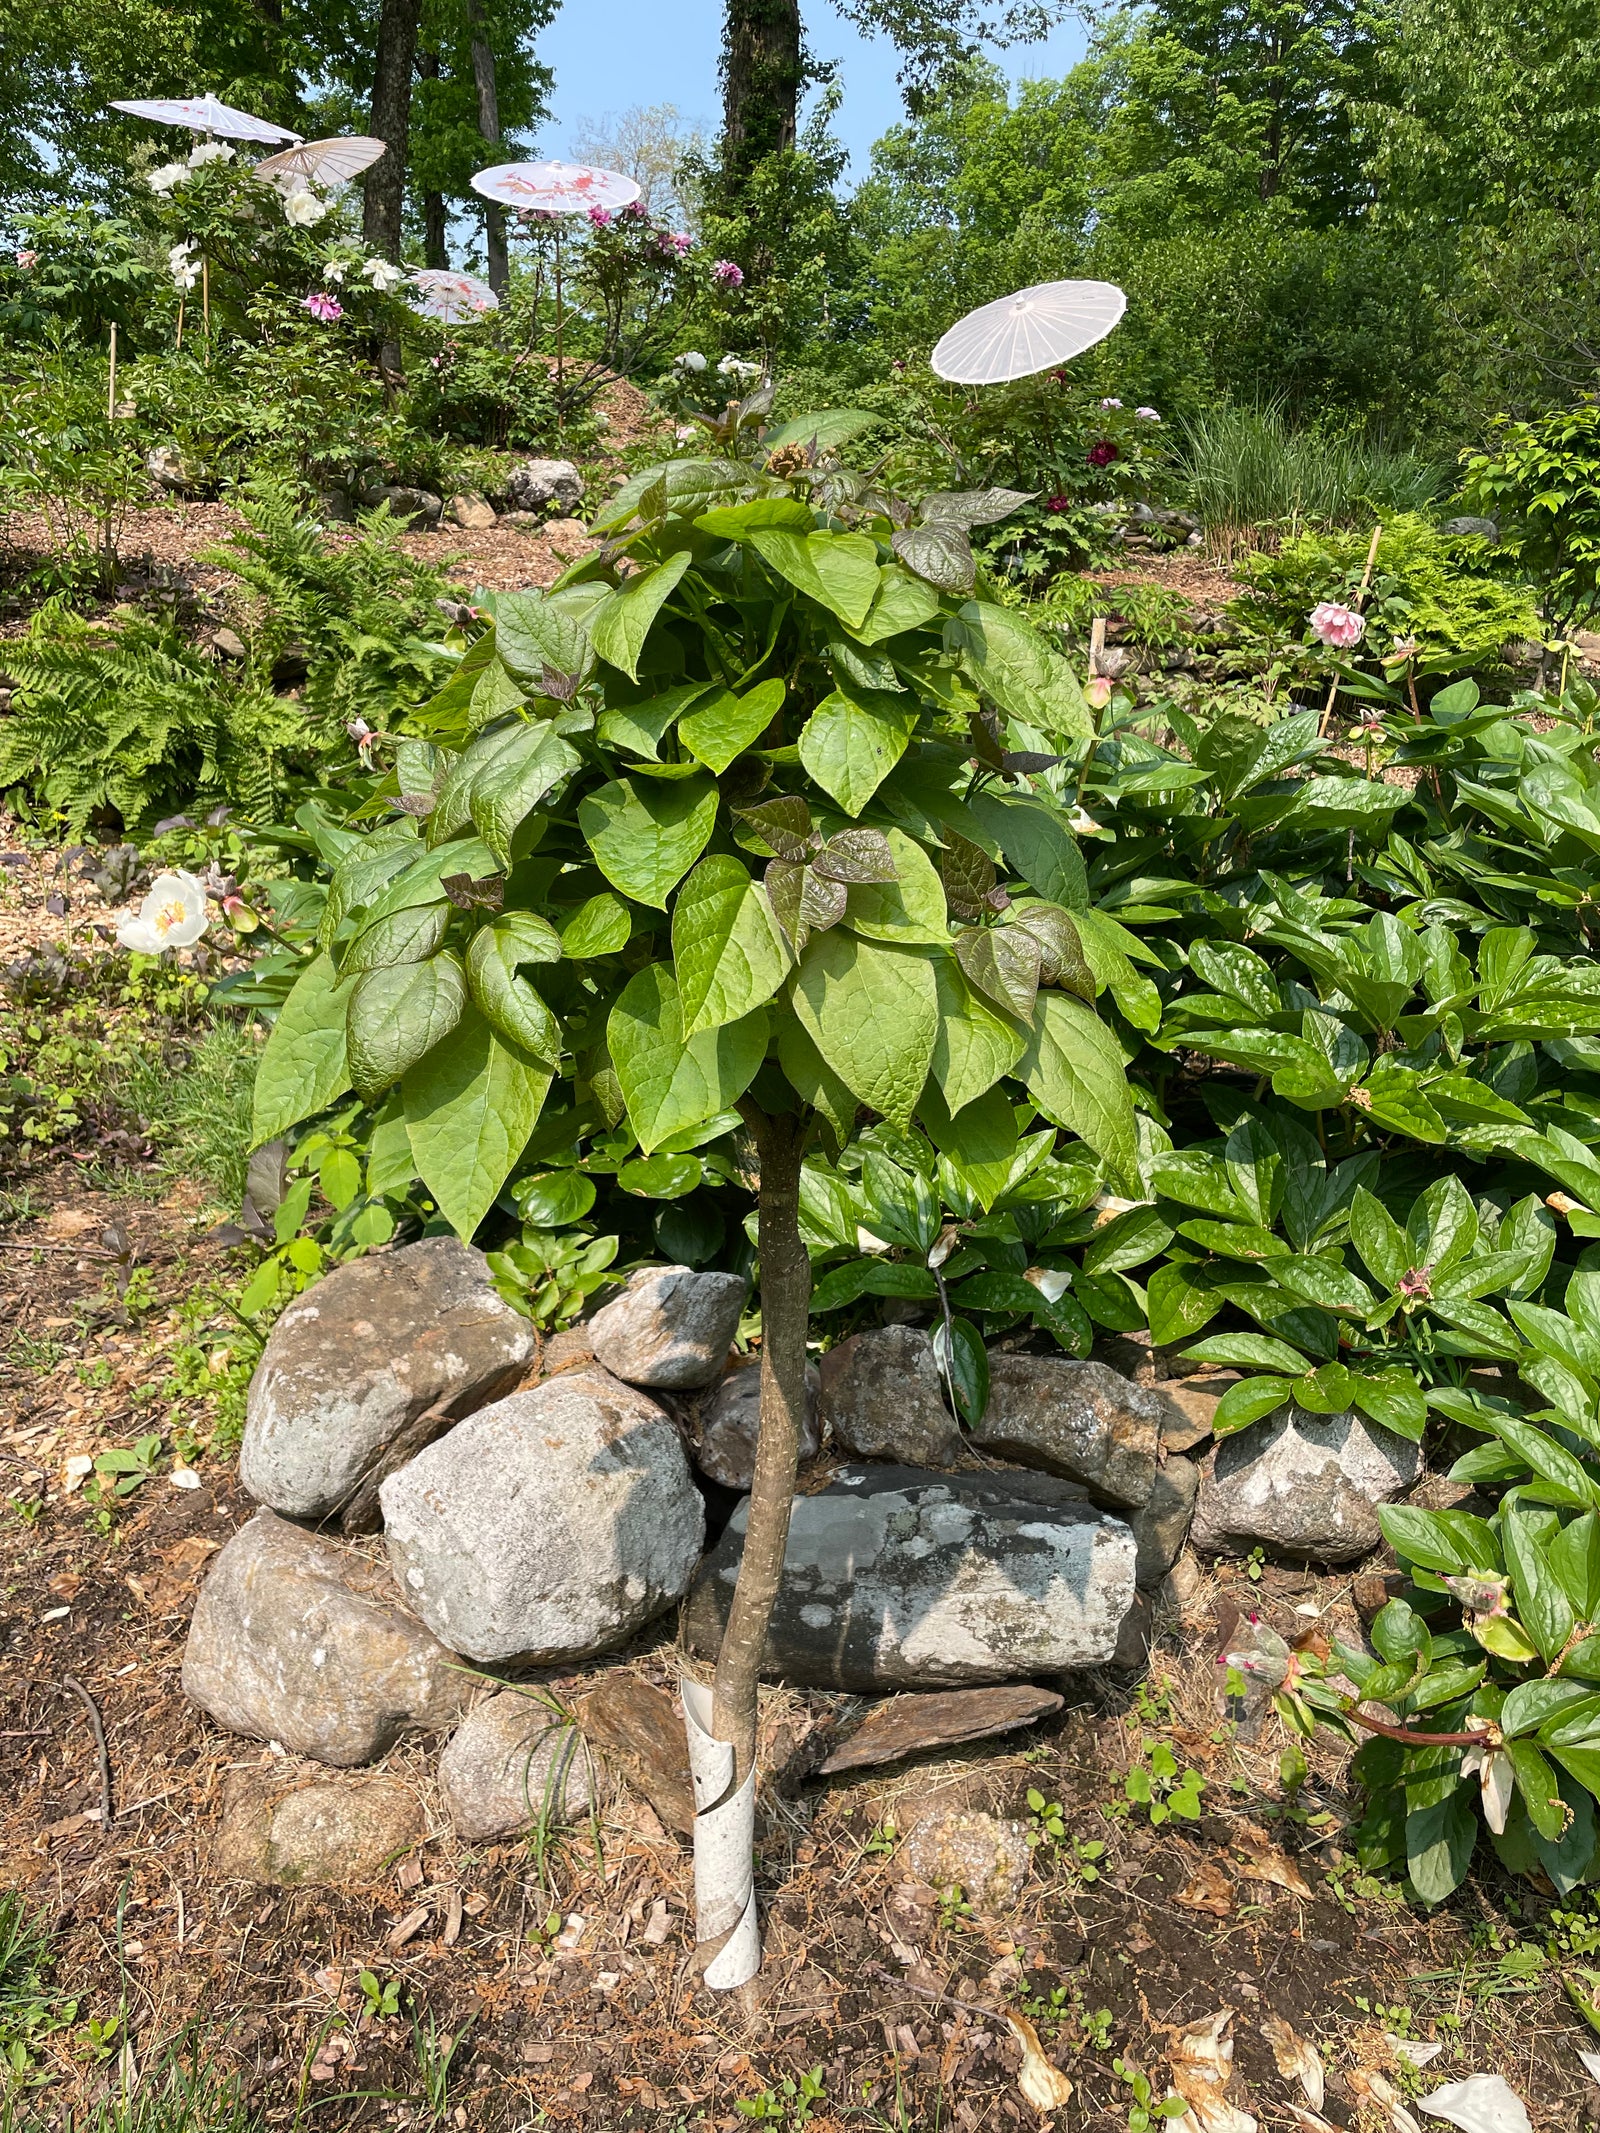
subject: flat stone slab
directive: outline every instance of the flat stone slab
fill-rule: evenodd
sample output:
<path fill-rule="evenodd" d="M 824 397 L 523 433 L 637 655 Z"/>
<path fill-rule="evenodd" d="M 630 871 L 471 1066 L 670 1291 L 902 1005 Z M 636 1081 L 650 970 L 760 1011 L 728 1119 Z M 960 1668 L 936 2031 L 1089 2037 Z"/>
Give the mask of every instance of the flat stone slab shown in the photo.
<path fill-rule="evenodd" d="M 1090 1508 L 1070 1485 L 1041 1474 L 942 1474 L 908 1467 L 862 1465 L 844 1468 L 827 1489 L 794 1499 L 782 1582 L 768 1639 L 766 1673 L 795 1685 L 859 1690 L 964 1687 L 1099 1665 L 1109 1659 L 1134 1594 L 1135 1541 L 1125 1522 Z M 683 1632 L 691 1651 L 714 1657 L 737 1575 L 749 1505 L 741 1504 L 702 1568 L 684 1613 Z"/>
<path fill-rule="evenodd" d="M 1003 1733 L 1031 1724 L 1062 1709 L 1064 1700 L 1058 1693 L 1029 1685 L 1020 1684 L 932 1694 L 896 1696 L 870 1709 L 855 1730 L 819 1765 L 819 1775 L 834 1775 L 854 1769 L 892 1763 L 919 1752 Z"/>
<path fill-rule="evenodd" d="M 1154 1485 L 1162 1427 L 1176 1412 L 1159 1391 L 1135 1383 L 1102 1363 L 1054 1357 L 999 1354 L 992 1357 L 989 1401 L 980 1427 L 973 1434 L 974 1445 L 996 1458 L 1011 1460 L 1081 1482 L 1099 1497 L 1118 1506 L 1137 1508 L 1146 1502 Z"/>
<path fill-rule="evenodd" d="M 664 1825 L 682 1835 L 692 1835 L 695 1809 L 684 1722 L 666 1693 L 631 1672 L 622 1669 L 606 1676 L 579 1702 L 575 1714 L 584 1736 L 598 1746 L 606 1759 L 644 1796 Z"/>
<path fill-rule="evenodd" d="M 427 1819 L 415 1790 L 396 1779 L 380 1776 L 318 1780 L 289 1790 L 266 1776 L 237 1772 L 226 1781 L 220 1820 L 212 1850 L 212 1869 L 222 1877 L 293 1887 L 308 1885 L 343 1887 L 368 1885 L 390 1870 L 399 1858 L 427 1836 Z"/>

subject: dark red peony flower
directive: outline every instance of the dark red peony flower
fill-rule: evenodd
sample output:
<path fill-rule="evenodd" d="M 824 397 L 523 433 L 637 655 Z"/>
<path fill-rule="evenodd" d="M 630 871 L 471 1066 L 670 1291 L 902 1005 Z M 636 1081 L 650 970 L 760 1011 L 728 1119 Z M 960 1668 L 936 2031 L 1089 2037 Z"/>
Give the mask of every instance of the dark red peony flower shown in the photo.
<path fill-rule="evenodd" d="M 1102 439 L 1090 447 L 1086 456 L 1089 464 L 1098 468 L 1107 466 L 1119 458 L 1119 447 L 1110 439 Z"/>
<path fill-rule="evenodd" d="M 1045 508 L 1052 513 L 1064 512 L 1071 508 L 1071 498 L 1064 494 L 1055 494 L 1045 499 Z"/>

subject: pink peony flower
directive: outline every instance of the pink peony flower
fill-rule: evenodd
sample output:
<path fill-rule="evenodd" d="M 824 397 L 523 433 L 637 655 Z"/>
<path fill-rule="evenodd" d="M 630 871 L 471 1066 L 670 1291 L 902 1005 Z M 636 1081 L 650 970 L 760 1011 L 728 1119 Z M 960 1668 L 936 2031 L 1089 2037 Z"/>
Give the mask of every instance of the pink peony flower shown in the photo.
<path fill-rule="evenodd" d="M 742 269 L 735 263 L 729 260 L 719 260 L 714 265 L 712 271 L 712 279 L 719 288 L 726 290 L 736 290 L 742 286 L 745 278 Z"/>
<path fill-rule="evenodd" d="M 1109 439 L 1102 439 L 1089 448 L 1086 457 L 1091 466 L 1102 468 L 1116 461 L 1120 455 L 1118 446 Z"/>
<path fill-rule="evenodd" d="M 327 293 L 319 291 L 306 296 L 304 306 L 312 317 L 324 322 L 335 322 L 343 316 L 343 309 L 337 300 Z"/>
<path fill-rule="evenodd" d="M 632 219 L 644 219 L 648 211 L 642 199 L 636 199 L 625 207 L 622 212 Z"/>
<path fill-rule="evenodd" d="M 24 248 L 15 252 L 15 262 L 18 268 L 25 272 L 31 271 L 37 264 L 39 255 L 36 250 Z"/>
<path fill-rule="evenodd" d="M 686 233 L 671 233 L 661 232 L 659 239 L 661 250 L 683 257 L 691 248 L 693 239 Z"/>
<path fill-rule="evenodd" d="M 1162 419 L 1157 410 L 1149 406 L 1140 406 L 1135 411 L 1136 418 L 1159 424 Z"/>
<path fill-rule="evenodd" d="M 1113 397 L 1105 397 L 1099 403 L 1101 410 L 1118 410 L 1122 408 L 1123 404 L 1119 398 Z"/>
<path fill-rule="evenodd" d="M 609 228 L 615 219 L 612 213 L 602 206 L 597 205 L 591 207 L 588 211 L 588 218 L 592 225 L 598 228 Z"/>
<path fill-rule="evenodd" d="M 1327 647 L 1343 650 L 1353 649 L 1363 638 L 1365 623 L 1361 615 L 1340 603 L 1324 601 L 1318 604 L 1309 617 L 1309 625 L 1314 636 Z"/>

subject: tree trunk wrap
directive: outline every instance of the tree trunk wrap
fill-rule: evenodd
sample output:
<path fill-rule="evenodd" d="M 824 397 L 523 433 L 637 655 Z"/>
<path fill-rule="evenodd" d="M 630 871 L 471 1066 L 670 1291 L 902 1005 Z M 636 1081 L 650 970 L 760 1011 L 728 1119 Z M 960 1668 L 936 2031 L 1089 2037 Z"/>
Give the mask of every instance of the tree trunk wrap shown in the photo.
<path fill-rule="evenodd" d="M 747 1982 L 760 1969 L 761 1945 L 753 1872 L 755 1773 L 753 1766 L 737 1788 L 733 1788 L 734 1750 L 711 1734 L 713 1696 L 709 1689 L 685 1676 L 681 1683 L 696 1808 L 693 1837 L 697 1944 L 696 1959 L 711 1990 L 728 1990 Z"/>

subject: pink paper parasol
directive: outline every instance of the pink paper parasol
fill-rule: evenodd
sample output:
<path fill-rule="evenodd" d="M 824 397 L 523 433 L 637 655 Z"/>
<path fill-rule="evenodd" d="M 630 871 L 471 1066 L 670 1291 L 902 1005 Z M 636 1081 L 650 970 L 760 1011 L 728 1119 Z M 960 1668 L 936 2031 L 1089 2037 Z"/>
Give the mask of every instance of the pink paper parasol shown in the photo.
<path fill-rule="evenodd" d="M 225 105 L 209 91 L 200 97 L 135 100 L 112 100 L 111 108 L 144 119 L 226 139 L 268 142 L 298 142 L 302 138 L 294 132 Z"/>
<path fill-rule="evenodd" d="M 385 143 L 374 137 L 349 136 L 302 142 L 269 156 L 254 166 L 257 175 L 266 179 L 298 179 L 326 186 L 350 181 L 377 162 L 385 152 Z"/>
<path fill-rule="evenodd" d="M 427 315 L 450 323 L 481 316 L 498 308 L 499 298 L 487 283 L 471 275 L 439 269 L 419 269 L 410 275 L 411 286 L 418 292 L 416 306 Z"/>
<path fill-rule="evenodd" d="M 471 187 L 485 198 L 516 208 L 559 214 L 580 214 L 596 207 L 612 211 L 639 199 L 641 187 L 626 175 L 585 165 L 548 161 L 503 164 L 474 174 Z"/>

